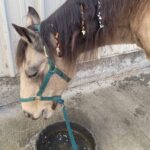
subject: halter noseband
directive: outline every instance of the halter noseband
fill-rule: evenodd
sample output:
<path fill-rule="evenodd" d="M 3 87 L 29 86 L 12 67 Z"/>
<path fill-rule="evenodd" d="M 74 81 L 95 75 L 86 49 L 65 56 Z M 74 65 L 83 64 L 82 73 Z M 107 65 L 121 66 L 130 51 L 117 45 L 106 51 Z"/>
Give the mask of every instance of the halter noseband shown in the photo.
<path fill-rule="evenodd" d="M 48 61 L 48 65 L 49 69 L 46 75 L 45 76 L 43 81 L 41 85 L 40 86 L 39 90 L 36 95 L 35 97 L 24 98 L 20 98 L 19 101 L 24 103 L 25 102 L 31 102 L 36 100 L 45 101 L 51 101 L 56 103 L 59 104 L 63 105 L 63 106 L 62 110 L 64 115 L 64 119 L 66 123 L 66 125 L 68 132 L 72 147 L 73 150 L 78 150 L 73 133 L 70 123 L 69 119 L 68 118 L 67 112 L 64 104 L 64 100 L 62 99 L 60 95 L 52 96 L 51 97 L 47 96 L 42 96 L 42 95 L 46 88 L 49 82 L 49 81 L 54 74 L 58 75 L 60 77 L 66 81 L 67 82 L 69 82 L 71 80 L 65 73 L 55 66 L 55 65 L 48 56 L 46 50 L 45 45 L 43 48 L 46 58 L 47 56 Z M 36 25 L 34 27 L 36 31 L 36 32 L 40 32 L 40 24 Z"/>

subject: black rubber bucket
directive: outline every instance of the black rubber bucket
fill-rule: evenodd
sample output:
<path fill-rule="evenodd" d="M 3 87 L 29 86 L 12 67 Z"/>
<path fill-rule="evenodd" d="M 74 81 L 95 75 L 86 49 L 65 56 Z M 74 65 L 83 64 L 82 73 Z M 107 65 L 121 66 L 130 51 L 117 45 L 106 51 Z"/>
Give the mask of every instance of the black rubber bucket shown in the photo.
<path fill-rule="evenodd" d="M 57 123 L 49 126 L 42 131 L 39 135 L 39 136 L 36 142 L 36 149 L 39 150 L 72 150 L 72 149 L 69 138 L 68 133 L 65 122 L 60 122 L 62 123 Z M 78 150 L 95 150 L 95 142 L 93 137 L 91 133 L 85 128 L 80 125 L 75 123 L 71 123 L 71 128 L 72 126 L 73 131 L 76 141 L 76 142 L 78 146 Z"/>

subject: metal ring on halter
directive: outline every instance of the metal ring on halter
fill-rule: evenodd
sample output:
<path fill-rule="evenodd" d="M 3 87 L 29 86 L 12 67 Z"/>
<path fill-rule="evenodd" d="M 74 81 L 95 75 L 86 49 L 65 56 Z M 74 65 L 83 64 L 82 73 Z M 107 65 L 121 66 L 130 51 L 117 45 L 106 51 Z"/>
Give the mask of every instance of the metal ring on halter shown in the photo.
<path fill-rule="evenodd" d="M 47 53 L 46 48 L 47 47 L 43 46 L 45 56 L 47 57 L 45 58 L 48 58 L 48 54 Z"/>

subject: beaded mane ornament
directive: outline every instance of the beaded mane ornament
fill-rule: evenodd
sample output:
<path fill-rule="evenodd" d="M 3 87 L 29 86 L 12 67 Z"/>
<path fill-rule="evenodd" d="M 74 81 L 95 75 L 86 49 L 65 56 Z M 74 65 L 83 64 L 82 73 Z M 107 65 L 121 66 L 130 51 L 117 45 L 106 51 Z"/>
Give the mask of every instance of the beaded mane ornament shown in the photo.
<path fill-rule="evenodd" d="M 83 30 L 81 30 L 83 37 L 86 33 L 85 21 L 84 16 L 84 7 L 82 3 L 80 7 L 81 11 L 81 20 L 82 18 L 81 25 L 81 29 Z"/>
<path fill-rule="evenodd" d="M 98 4 L 97 15 L 99 22 L 99 27 L 100 29 L 104 28 L 104 24 L 102 22 L 102 13 L 101 12 L 102 4 L 101 0 L 98 0 Z"/>

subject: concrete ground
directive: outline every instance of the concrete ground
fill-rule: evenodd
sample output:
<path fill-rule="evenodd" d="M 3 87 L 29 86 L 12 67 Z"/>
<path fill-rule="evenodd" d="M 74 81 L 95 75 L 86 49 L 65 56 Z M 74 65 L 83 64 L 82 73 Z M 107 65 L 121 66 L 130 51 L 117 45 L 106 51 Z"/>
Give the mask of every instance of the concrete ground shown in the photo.
<path fill-rule="evenodd" d="M 150 68 L 148 67 L 140 70 L 136 70 L 112 76 L 106 79 L 94 81 L 80 86 L 70 88 L 63 96 L 66 101 L 68 107 L 69 115 L 71 121 L 78 123 L 87 128 L 93 135 L 95 139 L 97 146 L 97 150 L 150 150 L 150 81 Z M 35 121 L 25 118 L 19 104 L 15 101 L 19 96 L 19 82 L 17 78 L 12 79 L 6 78 L 0 78 L 0 90 L 1 88 L 0 97 L 0 150 L 34 150 L 35 141 L 38 135 L 38 133 L 48 125 L 63 120 L 62 112 L 58 109 L 51 119 L 47 120 L 40 119 Z"/>

